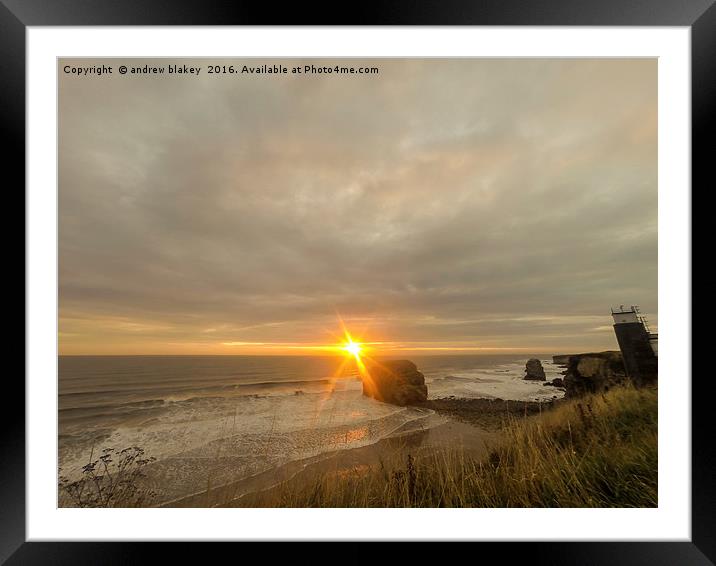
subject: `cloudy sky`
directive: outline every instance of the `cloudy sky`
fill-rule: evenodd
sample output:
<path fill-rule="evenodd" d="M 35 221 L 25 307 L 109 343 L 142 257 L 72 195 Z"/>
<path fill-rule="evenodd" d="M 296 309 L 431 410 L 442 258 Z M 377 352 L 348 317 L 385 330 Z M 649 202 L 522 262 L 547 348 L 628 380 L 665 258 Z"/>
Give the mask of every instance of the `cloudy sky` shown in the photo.
<path fill-rule="evenodd" d="M 639 303 L 654 324 L 657 320 L 657 60 L 500 59 L 342 60 L 339 64 L 379 66 L 379 75 L 209 75 L 208 63 L 243 65 L 256 60 L 72 60 L 59 62 L 59 242 L 60 352 L 64 354 L 198 354 L 306 353 L 337 340 L 339 314 L 350 330 L 386 353 L 415 350 L 422 353 L 511 351 L 555 353 L 616 348 L 609 307 Z M 200 76 L 134 76 L 117 74 L 118 65 L 177 64 L 203 66 Z M 113 65 L 113 75 L 79 77 L 61 72 L 67 63 L 74 66 Z M 278 62 L 287 66 L 337 63 L 286 59 Z"/>

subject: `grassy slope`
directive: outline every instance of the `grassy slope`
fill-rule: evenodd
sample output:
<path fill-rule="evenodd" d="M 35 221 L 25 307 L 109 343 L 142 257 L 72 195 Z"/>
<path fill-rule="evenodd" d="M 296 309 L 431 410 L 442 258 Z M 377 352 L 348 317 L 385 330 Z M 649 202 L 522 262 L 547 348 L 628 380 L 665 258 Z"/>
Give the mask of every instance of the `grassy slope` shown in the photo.
<path fill-rule="evenodd" d="M 527 420 L 512 420 L 505 428 L 504 440 L 493 448 L 487 461 L 472 461 L 458 450 L 446 450 L 417 459 L 409 455 L 356 474 L 326 474 L 307 487 L 280 490 L 274 505 L 298 507 L 422 507 L 462 506 L 469 507 L 653 507 L 657 505 L 657 391 L 620 388 L 601 394 L 562 403 L 553 410 Z"/>

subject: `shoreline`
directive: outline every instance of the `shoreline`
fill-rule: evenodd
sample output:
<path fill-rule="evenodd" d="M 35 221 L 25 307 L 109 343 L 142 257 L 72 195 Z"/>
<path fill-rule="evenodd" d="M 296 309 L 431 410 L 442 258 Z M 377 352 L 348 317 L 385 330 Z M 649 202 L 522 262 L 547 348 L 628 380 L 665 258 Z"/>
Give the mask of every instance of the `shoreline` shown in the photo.
<path fill-rule="evenodd" d="M 338 476 L 364 472 L 371 468 L 380 467 L 383 461 L 410 456 L 417 458 L 443 450 L 457 448 L 474 459 L 481 459 L 488 455 L 489 445 L 496 443 L 501 435 L 502 427 L 511 419 L 538 415 L 554 406 L 560 400 L 542 401 L 517 401 L 483 398 L 453 398 L 449 397 L 430 400 L 416 407 L 433 410 L 436 417 L 446 419 L 443 423 L 430 427 L 410 430 L 410 423 L 406 423 L 408 430 L 383 438 L 372 444 L 352 448 L 335 450 L 283 464 L 275 468 L 204 491 L 186 496 L 161 504 L 162 508 L 193 507 L 276 507 L 275 499 L 280 499 L 282 490 L 304 487 L 322 475 L 330 474 Z"/>

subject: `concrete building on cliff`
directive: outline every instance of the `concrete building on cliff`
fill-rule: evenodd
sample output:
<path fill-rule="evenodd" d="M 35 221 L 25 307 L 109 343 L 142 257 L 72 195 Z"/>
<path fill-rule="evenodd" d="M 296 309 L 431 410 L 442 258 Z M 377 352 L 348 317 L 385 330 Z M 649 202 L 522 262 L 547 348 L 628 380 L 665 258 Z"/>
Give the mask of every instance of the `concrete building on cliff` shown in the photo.
<path fill-rule="evenodd" d="M 658 335 L 650 331 L 646 318 L 641 314 L 638 307 L 634 305 L 626 308 L 621 304 L 618 310 L 611 310 L 614 321 L 614 329 L 621 352 L 626 372 L 630 379 L 638 386 L 655 383 L 658 376 Z"/>

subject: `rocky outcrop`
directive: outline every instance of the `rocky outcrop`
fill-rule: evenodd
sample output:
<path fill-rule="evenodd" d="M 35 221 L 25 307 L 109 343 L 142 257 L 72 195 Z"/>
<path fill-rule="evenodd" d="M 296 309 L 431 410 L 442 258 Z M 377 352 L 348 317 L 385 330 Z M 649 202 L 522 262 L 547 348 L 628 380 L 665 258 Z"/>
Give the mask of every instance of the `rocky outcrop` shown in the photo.
<path fill-rule="evenodd" d="M 617 351 L 605 351 L 607 352 L 577 354 L 568 356 L 567 368 L 564 374 L 563 384 L 566 390 L 565 397 L 577 397 L 587 393 L 594 393 L 606 391 L 613 386 L 624 383 L 627 379 L 621 354 Z"/>
<path fill-rule="evenodd" d="M 550 382 L 548 382 L 544 383 L 544 386 L 552 386 L 560 388 L 564 388 L 565 387 L 564 382 L 562 378 L 555 378 Z"/>
<path fill-rule="evenodd" d="M 427 388 L 423 374 L 419 372 L 415 364 L 408 360 L 394 360 L 381 362 L 372 362 L 366 361 L 366 370 L 361 377 L 363 384 L 363 394 L 384 402 L 402 406 L 421 403 L 427 401 Z"/>
<path fill-rule="evenodd" d="M 511 417 L 525 417 L 538 414 L 549 409 L 555 405 L 557 399 L 540 401 L 526 401 L 506 400 L 499 398 L 461 398 L 450 397 L 430 400 L 420 406 L 429 408 L 439 413 L 448 415 L 462 421 L 491 430 L 497 430 L 502 428 L 511 421 Z"/>
<path fill-rule="evenodd" d="M 532 358 L 527 361 L 526 366 L 526 371 L 525 375 L 523 379 L 528 380 L 537 380 L 542 381 L 546 380 L 546 376 L 540 360 L 536 358 Z"/>

